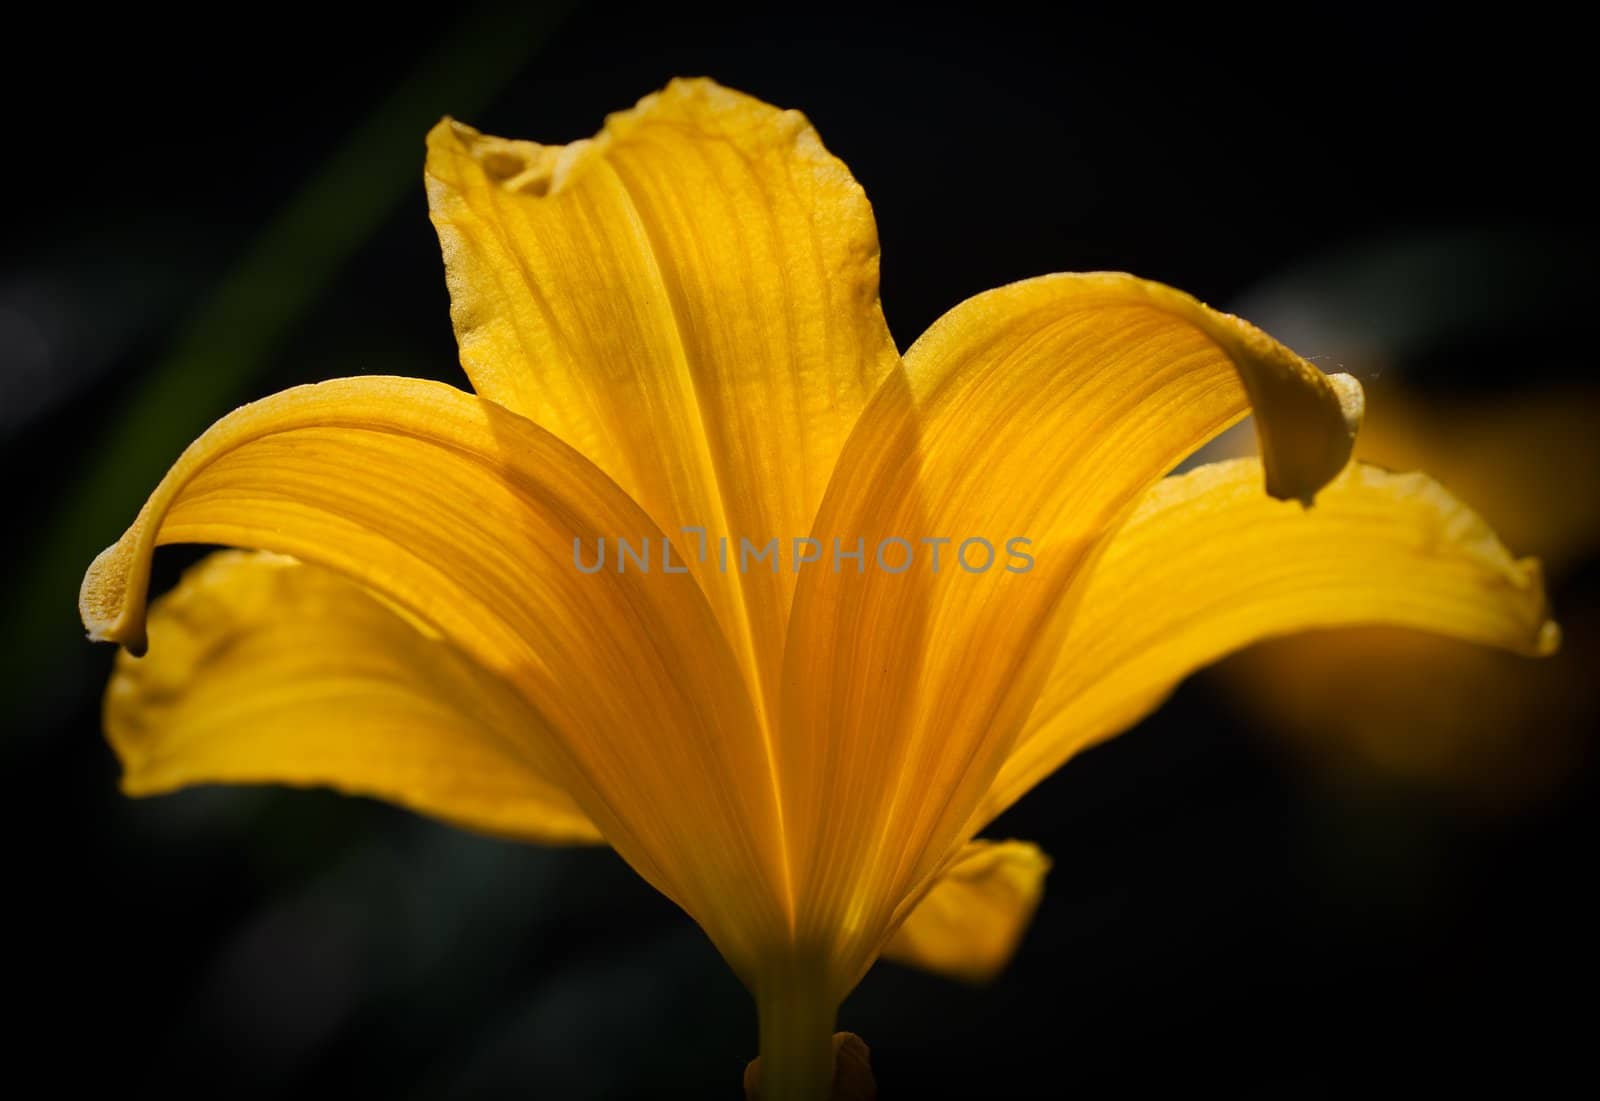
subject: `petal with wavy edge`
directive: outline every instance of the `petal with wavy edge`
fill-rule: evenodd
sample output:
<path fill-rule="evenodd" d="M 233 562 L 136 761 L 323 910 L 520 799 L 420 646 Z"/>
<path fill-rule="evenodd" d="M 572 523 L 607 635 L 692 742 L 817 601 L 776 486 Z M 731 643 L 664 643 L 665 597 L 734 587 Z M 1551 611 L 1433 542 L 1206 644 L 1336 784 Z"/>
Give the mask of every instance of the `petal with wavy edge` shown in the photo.
<path fill-rule="evenodd" d="M 527 416 L 577 448 L 628 491 L 671 537 L 704 588 L 764 703 L 774 692 L 795 573 L 764 558 L 747 570 L 718 568 L 720 536 L 736 558 L 746 537 L 757 552 L 777 538 L 780 557 L 807 533 L 842 443 L 873 389 L 898 358 L 878 305 L 878 242 L 870 205 L 845 166 L 828 152 L 805 118 L 704 80 L 677 80 L 628 111 L 611 115 L 598 136 L 561 147 L 494 138 L 447 119 L 429 134 L 427 176 L 431 214 L 443 247 L 462 362 L 478 393 Z M 684 526 L 706 529 L 706 538 L 681 532 Z"/>
<path fill-rule="evenodd" d="M 801 943 L 823 944 L 844 966 L 836 981 L 848 990 L 899 902 L 935 872 L 1002 764 L 1039 690 L 1058 645 L 1069 588 L 1145 489 L 1201 444 L 1253 409 L 1257 416 L 1269 492 L 1306 501 L 1346 463 L 1360 410 L 1360 389 L 1352 380 L 1327 377 L 1258 330 L 1168 287 L 1117 274 L 1051 276 L 998 289 L 965 302 L 931 327 L 875 396 L 846 447 L 812 533 L 826 546 L 881 548 L 887 539 L 948 538 L 941 573 L 931 571 L 931 546 L 908 571 L 840 565 L 801 574 L 787 648 L 780 765 Z M 1031 569 L 1003 549 L 1014 538 L 1030 539 Z M 958 562 L 963 540 L 989 539 L 994 560 L 977 544 Z M 905 551 L 891 544 L 887 566 L 899 566 Z"/>
<path fill-rule="evenodd" d="M 361 587 L 331 572 L 276 554 L 229 551 L 214 554 L 186 573 L 176 589 L 153 603 L 148 621 L 153 645 L 143 659 L 120 652 L 105 700 L 105 730 L 124 767 L 123 789 L 131 795 L 154 795 L 201 783 L 268 783 L 326 787 L 390 801 L 479 832 L 535 843 L 597 843 L 601 836 L 563 790 L 543 774 L 523 743 L 543 720 L 507 682 L 482 670 L 442 638 L 428 635 Z"/>
<path fill-rule="evenodd" d="M 429 625 L 485 670 L 506 680 L 544 720 L 526 741 L 536 767 L 560 786 L 636 870 L 699 920 L 737 970 L 748 970 L 756 945 L 785 937 L 788 923 L 767 757 L 744 679 L 700 590 L 688 574 L 576 570 L 572 547 L 625 533 L 659 540 L 651 520 L 592 464 L 539 427 L 491 403 L 439 383 L 369 376 L 297 388 L 244 407 L 215 424 L 181 456 L 123 537 L 94 560 L 84 580 L 79 606 L 92 637 L 141 645 L 151 554 L 158 543 L 219 543 L 281 552 L 344 573 Z"/>
<path fill-rule="evenodd" d="M 1036 845 L 1018 841 L 976 841 L 968 843 L 915 907 L 885 948 L 882 957 L 977 984 L 993 979 L 1010 960 L 1038 905 L 1051 861 Z"/>
<path fill-rule="evenodd" d="M 973 829 L 988 821 L 1078 751 L 1121 732 L 1155 708 L 1186 675 L 1260 639 L 1312 629 L 1363 624 L 1398 625 L 1535 656 L 1554 651 L 1560 635 L 1549 614 L 1537 561 L 1512 558 L 1485 522 L 1424 474 L 1397 474 L 1355 463 L 1322 492 L 1314 509 L 1304 511 L 1261 493 L 1259 461 L 1234 459 L 1164 480 L 1149 492 L 1089 578 L 1061 652 L 1027 726 L 976 816 Z"/>

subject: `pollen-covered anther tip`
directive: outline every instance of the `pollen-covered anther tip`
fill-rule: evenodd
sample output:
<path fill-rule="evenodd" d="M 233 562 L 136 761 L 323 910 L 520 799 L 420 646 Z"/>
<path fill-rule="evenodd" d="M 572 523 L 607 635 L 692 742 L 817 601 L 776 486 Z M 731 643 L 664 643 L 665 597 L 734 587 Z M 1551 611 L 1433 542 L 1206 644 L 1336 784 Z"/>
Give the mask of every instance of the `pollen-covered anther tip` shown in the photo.
<path fill-rule="evenodd" d="M 870 1049 L 862 1039 L 854 1033 L 838 1032 L 833 1035 L 833 1047 L 835 1059 L 835 1075 L 830 1101 L 876 1101 L 878 1095 L 870 1063 Z M 748 1064 L 744 1073 L 743 1084 L 748 1101 L 761 1101 L 761 1059 L 757 1058 Z"/>

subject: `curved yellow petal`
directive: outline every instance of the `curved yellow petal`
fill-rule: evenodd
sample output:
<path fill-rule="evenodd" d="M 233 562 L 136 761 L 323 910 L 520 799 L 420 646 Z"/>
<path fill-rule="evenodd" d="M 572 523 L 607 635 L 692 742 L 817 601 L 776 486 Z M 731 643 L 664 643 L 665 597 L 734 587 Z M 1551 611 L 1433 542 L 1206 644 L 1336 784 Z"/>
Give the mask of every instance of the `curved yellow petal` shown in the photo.
<path fill-rule="evenodd" d="M 121 651 L 105 699 L 105 730 L 124 767 L 123 790 L 132 795 L 150 795 L 207 783 L 271 783 L 327 787 L 386 800 L 480 832 L 540 843 L 596 843 L 602 838 L 565 792 L 544 773 L 525 743 L 544 721 L 507 682 L 482 670 L 442 639 L 429 636 L 365 590 L 334 573 L 273 554 L 227 551 L 212 555 L 186 573 L 175 590 L 153 603 L 149 617 L 150 651 L 143 659 Z"/>
<path fill-rule="evenodd" d="M 1600 386 L 1565 383 L 1492 394 L 1442 395 L 1414 392 L 1403 383 L 1403 371 L 1368 381 L 1367 407 L 1353 457 L 1389 470 L 1423 470 L 1484 516 L 1492 517 L 1496 531 L 1510 545 L 1534 549 L 1552 577 L 1600 546 L 1600 434 L 1593 429 L 1600 420 Z M 1211 461 L 1248 455 L 1248 438 L 1231 431 L 1206 450 Z"/>
<path fill-rule="evenodd" d="M 1600 705 L 1595 618 L 1581 603 L 1562 610 L 1562 651 L 1555 660 L 1530 663 L 1513 654 L 1398 628 L 1371 627 L 1280 638 L 1232 657 L 1218 672 L 1241 706 L 1322 769 L 1424 786 L 1490 814 L 1527 809 L 1575 775 Z M 1557 581 L 1600 549 L 1600 388 L 1570 384 L 1448 400 L 1411 394 L 1390 375 L 1380 381 L 1357 444 L 1357 457 L 1391 469 L 1424 470 L 1486 518 L 1508 546 L 1535 550 L 1547 576 Z M 1358 679 L 1364 690 L 1354 696 L 1341 687 Z"/>
<path fill-rule="evenodd" d="M 762 694 L 772 694 L 794 574 L 764 562 L 747 571 L 717 569 L 720 537 L 737 557 L 743 537 L 756 548 L 806 535 L 842 443 L 874 387 L 897 359 L 878 304 L 878 243 L 870 205 L 844 165 L 828 152 L 804 117 L 703 80 L 677 80 L 628 111 L 611 115 L 598 136 L 560 147 L 494 138 L 447 119 L 428 136 L 427 180 L 431 212 L 443 247 L 462 362 L 478 393 L 529 417 L 581 451 L 629 492 L 678 544 Z"/>
<path fill-rule="evenodd" d="M 787 928 L 781 886 L 772 880 L 778 846 L 773 794 L 750 777 L 767 775 L 766 751 L 743 678 L 696 583 L 688 574 L 604 570 L 588 575 L 574 567 L 574 540 L 592 548 L 599 537 L 661 538 L 647 516 L 591 464 L 544 430 L 497 406 L 439 383 L 368 376 L 297 388 L 240 409 L 214 425 L 179 458 L 123 537 L 94 561 L 85 578 L 79 606 L 92 637 L 136 644 L 142 640 L 151 553 L 159 543 L 218 543 L 276 551 L 344 573 L 433 628 L 484 669 L 507 680 L 538 713 L 551 737 L 527 739 L 538 768 L 561 787 L 635 869 L 699 920 L 737 969 L 749 963 L 752 940 L 780 938 Z"/>
<path fill-rule="evenodd" d="M 1481 519 L 1423 474 L 1397 474 L 1356 463 L 1325 489 L 1311 511 L 1272 500 L 1260 491 L 1260 464 L 1253 459 L 1208 465 L 1158 484 L 1111 543 L 1086 585 L 1060 654 L 1027 726 L 974 820 L 978 829 L 1079 750 L 1114 735 L 1154 709 L 1187 674 L 1262 638 L 1318 628 L 1363 624 L 1403 626 L 1536 656 L 1554 651 L 1560 635 L 1549 615 L 1537 561 L 1513 558 Z"/>
<path fill-rule="evenodd" d="M 858 967 L 895 905 L 936 870 L 994 777 L 1019 732 L 1057 648 L 1069 588 L 1143 491 L 1199 445 L 1255 408 L 1271 493 L 1307 501 L 1347 460 L 1362 398 L 1353 380 L 1330 379 L 1246 323 L 1210 310 L 1183 293 L 1121 274 L 1047 276 L 980 295 L 951 311 L 914 345 L 865 411 L 839 463 L 813 533 L 825 546 L 865 544 L 870 558 L 891 539 L 909 540 L 917 554 L 912 568 L 897 572 L 906 548 L 889 542 L 885 560 L 859 572 L 853 562 L 800 575 L 787 653 L 780 769 L 802 940 L 858 939 L 860 947 L 838 947 L 849 968 Z M 946 539 L 940 573 L 930 567 L 938 538 Z"/>
<path fill-rule="evenodd" d="M 970 982 L 980 983 L 992 980 L 1010 960 L 1039 903 L 1051 861 L 1036 845 L 1017 841 L 975 841 L 967 844 L 909 915 L 885 948 L 882 957 Z"/>

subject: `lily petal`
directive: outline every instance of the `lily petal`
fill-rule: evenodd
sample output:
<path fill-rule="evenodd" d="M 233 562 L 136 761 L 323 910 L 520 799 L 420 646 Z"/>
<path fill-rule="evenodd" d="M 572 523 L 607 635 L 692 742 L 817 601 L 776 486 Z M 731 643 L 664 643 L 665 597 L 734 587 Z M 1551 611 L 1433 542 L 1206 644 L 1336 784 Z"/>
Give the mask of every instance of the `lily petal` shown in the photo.
<path fill-rule="evenodd" d="M 1559 631 L 1550 618 L 1537 561 L 1512 557 L 1484 521 L 1429 478 L 1355 463 L 1319 496 L 1316 508 L 1306 511 L 1270 499 L 1260 491 L 1261 468 L 1256 460 L 1234 460 L 1201 467 L 1156 485 L 1112 542 L 1089 580 L 1056 665 L 1022 736 L 973 822 L 978 829 L 1074 754 L 1127 728 L 1153 710 L 1190 673 L 1260 639 L 1307 630 L 1359 624 L 1398 625 L 1531 655 L 1549 654 L 1558 646 Z"/>
<path fill-rule="evenodd" d="M 463 365 L 479 394 L 523 414 L 577 448 L 620 484 L 674 540 L 703 587 L 762 697 L 774 694 L 794 573 L 767 558 L 746 571 L 718 569 L 718 538 L 749 539 L 758 551 L 776 537 L 781 555 L 809 529 L 839 450 L 873 388 L 897 360 L 878 302 L 878 243 L 870 205 L 844 165 L 827 152 L 805 118 L 703 80 L 677 80 L 630 111 L 612 115 L 597 137 L 560 147 L 494 138 L 447 119 L 429 134 L 427 176 L 431 212 L 443 247 Z"/>
<path fill-rule="evenodd" d="M 504 681 L 468 661 L 445 640 L 429 636 L 359 586 L 331 572 L 272 554 L 229 551 L 214 554 L 186 573 L 176 589 L 153 604 L 149 617 L 150 653 L 142 659 L 121 651 L 105 699 L 105 730 L 124 767 L 123 788 L 130 795 L 150 795 L 206 783 L 270 783 L 327 787 L 392 802 L 477 831 L 533 843 L 597 843 L 601 836 L 564 791 L 542 772 L 523 743 L 544 720 Z"/>
<path fill-rule="evenodd" d="M 1183 293 L 1121 274 L 1051 276 L 1005 287 L 968 300 L 931 327 L 875 396 L 846 447 L 812 533 L 824 546 L 865 544 L 869 556 L 889 540 L 947 539 L 941 573 L 931 571 L 931 547 L 918 547 L 913 569 L 820 569 L 800 576 L 788 641 L 780 767 L 796 894 L 809 904 L 799 917 L 800 939 L 860 938 L 866 953 L 895 904 L 936 871 L 1003 762 L 1039 690 L 1058 643 L 1069 588 L 1145 489 L 1199 445 L 1255 408 L 1270 493 L 1307 500 L 1347 462 L 1362 399 L 1354 380 L 1331 379 L 1244 322 L 1210 310 Z M 1031 568 L 1006 556 L 1006 543 L 1030 539 Z M 992 552 L 975 545 L 961 558 L 963 540 L 987 538 Z M 890 544 L 890 567 L 898 567 L 905 550 Z"/>
<path fill-rule="evenodd" d="M 158 543 L 223 543 L 289 554 L 349 576 L 435 629 L 475 663 L 509 681 L 539 715 L 551 737 L 527 739 L 537 768 L 560 786 L 636 870 L 698 919 L 737 969 L 749 963 L 753 940 L 779 938 L 787 927 L 780 886 L 772 881 L 778 845 L 772 792 L 747 779 L 765 774 L 768 760 L 745 683 L 703 596 L 690 576 L 637 571 L 582 573 L 574 567 L 573 545 L 625 533 L 659 539 L 648 517 L 593 465 L 542 429 L 495 405 L 438 383 L 368 376 L 297 388 L 242 408 L 214 425 L 174 465 L 123 537 L 94 560 L 84 580 L 79 607 L 92 637 L 141 644 L 151 554 Z"/>
<path fill-rule="evenodd" d="M 885 958 L 978 984 L 992 980 L 1010 960 L 1039 903 L 1051 861 L 1036 845 L 1017 841 L 969 842 L 916 906 L 882 952 Z"/>

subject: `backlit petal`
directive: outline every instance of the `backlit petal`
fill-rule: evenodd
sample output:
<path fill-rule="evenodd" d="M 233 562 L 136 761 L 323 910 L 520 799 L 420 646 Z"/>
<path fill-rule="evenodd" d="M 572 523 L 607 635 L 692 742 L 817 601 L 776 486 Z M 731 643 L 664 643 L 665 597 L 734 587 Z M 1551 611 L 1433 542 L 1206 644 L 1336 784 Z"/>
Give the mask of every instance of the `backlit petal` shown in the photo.
<path fill-rule="evenodd" d="M 1038 905 L 1051 861 L 1034 845 L 1017 841 L 969 843 L 911 912 L 884 950 L 883 957 L 971 982 L 987 982 L 1009 962 Z"/>
<path fill-rule="evenodd" d="M 743 679 L 692 576 L 654 571 L 580 573 L 573 564 L 574 539 L 592 549 L 601 536 L 659 537 L 649 518 L 591 464 L 547 432 L 495 405 L 442 384 L 371 376 L 297 388 L 238 410 L 213 426 L 180 457 L 123 538 L 96 558 L 85 578 L 79 606 L 92 637 L 140 644 L 151 553 L 158 543 L 219 543 L 277 551 L 345 573 L 435 629 L 478 665 L 508 680 L 545 720 L 537 767 L 561 786 L 636 870 L 698 918 L 737 970 L 748 963 L 753 939 L 782 936 L 782 893 L 772 879 L 777 843 L 772 791 L 748 778 L 767 775 L 766 752 Z"/>
<path fill-rule="evenodd" d="M 908 539 L 918 555 L 914 567 L 895 573 L 878 562 L 858 573 L 852 562 L 800 575 L 787 656 L 780 763 L 802 940 L 872 942 L 894 906 L 936 870 L 962 832 L 1021 728 L 1059 643 L 1062 605 L 1071 585 L 1144 490 L 1211 435 L 1256 409 L 1270 492 L 1307 501 L 1346 462 L 1361 405 L 1354 381 L 1328 378 L 1248 324 L 1206 308 L 1180 292 L 1123 275 L 1050 276 L 988 292 L 964 303 L 934 325 L 875 396 L 847 444 L 814 531 L 826 546 L 863 540 L 869 557 L 888 539 Z M 957 560 L 962 540 L 988 539 L 994 558 L 986 572 L 966 573 Z M 946 538 L 942 572 L 933 574 L 925 538 Z M 1032 568 L 1007 555 L 1007 542 L 1028 539 Z M 841 945 L 835 952 L 854 969 L 866 958 Z M 981 567 L 989 553 L 973 544 L 965 562 Z M 905 549 L 890 544 L 886 564 L 899 566 Z"/>
<path fill-rule="evenodd" d="M 727 534 L 736 560 L 743 536 L 758 550 L 776 537 L 781 553 L 808 531 L 836 457 L 859 411 L 897 356 L 878 307 L 878 245 L 871 208 L 844 165 L 827 152 L 805 118 L 703 80 L 678 80 L 629 111 L 612 115 L 597 137 L 560 147 L 494 138 L 447 119 L 430 134 L 427 175 L 431 213 L 443 246 L 463 364 L 477 392 L 529 417 L 584 453 L 637 500 L 688 557 L 741 659 L 766 697 L 774 690 L 794 573 L 765 558 L 747 571 L 718 569 L 718 538 Z M 704 560 L 699 537 L 680 532 L 686 526 L 708 529 Z"/>
<path fill-rule="evenodd" d="M 1600 611 L 1577 601 L 1562 614 L 1562 652 L 1551 661 L 1529 662 L 1514 654 L 1399 628 L 1344 629 L 1275 639 L 1233 656 L 1217 671 L 1239 705 L 1317 765 L 1350 778 L 1421 785 L 1483 812 L 1498 814 L 1529 808 L 1576 774 L 1600 707 L 1600 685 L 1591 672 L 1600 665 Z M 1485 518 L 1508 546 L 1537 553 L 1547 577 L 1558 583 L 1600 549 L 1600 388 L 1568 385 L 1449 398 L 1408 393 L 1396 375 L 1375 382 L 1355 455 L 1388 469 L 1425 471 Z M 1353 695 L 1344 686 L 1357 681 L 1364 689 Z"/>
<path fill-rule="evenodd" d="M 1186 675 L 1236 649 L 1274 635 L 1353 624 L 1382 624 L 1422 630 L 1530 655 L 1550 654 L 1559 642 L 1535 560 L 1513 558 L 1479 517 L 1421 473 L 1396 474 L 1356 463 L 1324 490 L 1311 511 L 1273 500 L 1260 491 L 1260 464 L 1253 459 L 1208 465 L 1158 484 L 1115 538 L 1086 584 L 1064 646 L 1023 736 L 999 775 L 974 824 L 986 822 L 1075 753 L 1128 727 L 1155 708 Z"/>
<path fill-rule="evenodd" d="M 175 590 L 153 603 L 149 616 L 150 652 L 142 659 L 120 652 L 104 705 L 106 732 L 124 767 L 123 788 L 131 795 L 150 795 L 207 783 L 271 783 L 327 787 L 382 799 L 479 831 L 526 841 L 553 843 L 598 842 L 600 835 L 564 791 L 542 772 L 526 744 L 544 720 L 506 681 L 483 671 L 440 637 L 431 637 L 356 584 L 329 571 L 272 554 L 228 551 L 214 554 L 188 572 Z"/>

